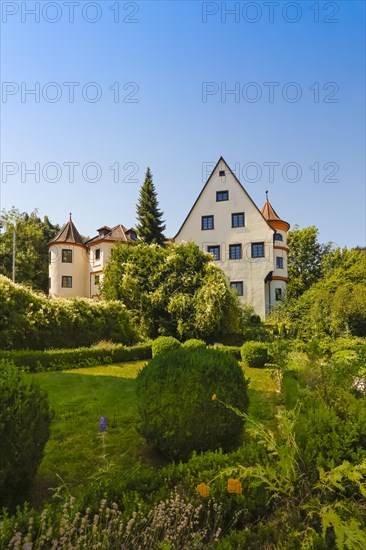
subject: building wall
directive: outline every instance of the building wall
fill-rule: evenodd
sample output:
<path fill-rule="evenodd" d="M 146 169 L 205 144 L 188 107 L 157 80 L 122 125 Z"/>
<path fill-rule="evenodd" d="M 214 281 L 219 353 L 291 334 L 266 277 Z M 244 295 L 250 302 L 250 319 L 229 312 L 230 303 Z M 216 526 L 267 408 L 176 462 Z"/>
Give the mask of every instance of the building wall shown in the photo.
<path fill-rule="evenodd" d="M 284 268 L 280 270 L 275 269 L 275 256 L 284 254 L 283 250 L 277 249 L 274 253 L 274 231 L 268 224 L 250 198 L 223 162 L 220 162 L 216 169 L 175 239 L 177 243 L 193 241 L 203 250 L 207 252 L 209 246 L 220 245 L 220 260 L 216 262 L 225 272 L 230 282 L 243 282 L 244 292 L 241 301 L 251 303 L 256 311 L 263 319 L 268 311 L 269 296 L 265 293 L 265 279 L 270 271 L 279 276 L 287 276 L 287 261 L 284 257 Z M 242 259 L 234 260 L 229 258 L 230 244 L 242 244 Z M 261 258 L 253 258 L 251 244 L 264 242 L 265 257 Z M 232 214 L 244 212 L 245 220 L 245 227 L 232 228 Z M 214 215 L 214 229 L 202 230 L 202 216 Z M 226 201 L 217 202 L 215 194 L 219 191 L 228 191 L 230 198 Z M 275 283 L 271 281 L 271 299 L 275 300 Z M 219 177 L 219 170 L 225 170 L 225 177 Z M 284 282 L 279 280 L 278 284 L 283 288 Z"/>
<path fill-rule="evenodd" d="M 90 256 L 89 271 L 90 271 L 88 283 L 89 292 L 89 296 L 94 299 L 99 299 L 99 288 L 104 276 L 104 270 L 109 260 L 110 256 L 114 243 L 109 241 L 99 241 L 101 242 L 93 243 L 90 247 Z M 98 249 L 100 253 L 99 259 L 96 258 L 96 253 Z M 99 278 L 99 283 L 97 282 L 96 277 Z"/>
<path fill-rule="evenodd" d="M 89 270 L 89 257 L 87 249 L 79 245 L 64 243 L 57 243 L 49 246 L 49 252 L 50 256 L 49 263 L 49 277 L 51 281 L 49 292 L 50 297 L 89 297 L 88 289 L 86 284 Z M 69 250 L 72 254 L 72 263 L 62 262 L 62 250 Z M 72 277 L 72 288 L 67 288 L 62 286 L 62 276 L 67 277 Z"/>

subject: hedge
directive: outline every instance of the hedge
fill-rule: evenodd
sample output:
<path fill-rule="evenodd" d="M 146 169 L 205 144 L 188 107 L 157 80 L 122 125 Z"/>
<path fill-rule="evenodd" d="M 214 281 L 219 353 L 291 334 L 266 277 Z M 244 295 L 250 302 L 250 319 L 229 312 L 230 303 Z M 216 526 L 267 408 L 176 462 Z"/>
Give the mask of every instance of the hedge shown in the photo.
<path fill-rule="evenodd" d="M 132 345 L 140 340 L 132 324 L 129 313 L 122 303 L 115 301 L 108 301 L 94 302 L 89 299 L 83 298 L 61 299 L 49 299 L 45 295 L 35 292 L 24 286 L 14 283 L 4 276 L 0 276 L 0 321 L 1 349 L 36 349 L 41 350 L 53 348 L 72 348 L 91 345 L 101 340 L 105 340 L 126 345 Z"/>
<path fill-rule="evenodd" d="M 61 349 L 42 351 L 32 350 L 0 351 L 0 360 L 4 359 L 12 361 L 15 365 L 30 372 L 54 371 L 58 370 L 78 368 L 129 361 L 151 359 L 151 342 L 146 342 L 130 347 L 126 347 L 122 345 L 111 345 L 104 347 L 99 346 L 89 348 Z"/>

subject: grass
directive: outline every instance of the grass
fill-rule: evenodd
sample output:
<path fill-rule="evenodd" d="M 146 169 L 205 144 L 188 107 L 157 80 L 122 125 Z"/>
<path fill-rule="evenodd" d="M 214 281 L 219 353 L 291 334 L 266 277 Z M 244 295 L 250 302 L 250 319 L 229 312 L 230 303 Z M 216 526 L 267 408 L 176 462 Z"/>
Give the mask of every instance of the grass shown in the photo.
<path fill-rule="evenodd" d="M 145 361 L 140 361 L 56 372 L 41 373 L 33 375 L 47 392 L 54 415 L 51 431 L 51 436 L 46 446 L 45 454 L 36 477 L 31 503 L 37 507 L 46 498 L 50 496 L 50 489 L 64 485 L 72 494 L 77 495 L 93 476 L 97 476 L 107 467 L 109 475 L 117 476 L 140 460 L 145 464 L 151 466 L 159 466 L 165 463 L 161 457 L 149 448 L 145 441 L 135 429 L 138 418 L 135 388 L 135 379 L 140 368 L 144 367 Z M 250 404 L 249 415 L 274 429 L 277 400 L 276 385 L 269 369 L 256 369 L 243 367 L 244 375 L 250 379 L 249 390 Z M 103 437 L 99 432 L 99 423 L 101 415 L 107 417 L 107 431 Z"/>
<path fill-rule="evenodd" d="M 275 379 L 273 370 L 266 368 L 260 369 L 243 366 L 243 371 L 247 379 L 249 379 L 249 385 L 248 392 L 250 401 L 248 414 L 257 420 L 261 422 L 268 428 L 275 430 L 277 425 L 275 417 L 279 403 L 279 397 L 277 391 L 277 383 Z"/>
<path fill-rule="evenodd" d="M 148 447 L 136 430 L 137 412 L 137 405 L 134 380 L 138 371 L 146 363 L 141 361 L 116 365 L 104 366 L 60 372 L 39 373 L 34 375 L 42 387 L 47 391 L 54 414 L 51 431 L 51 436 L 46 446 L 45 455 L 38 471 L 32 500 L 36 503 L 49 495 L 49 489 L 64 484 L 72 494 L 76 494 L 91 477 L 98 474 L 105 467 L 105 463 L 110 462 L 109 473 L 116 475 L 134 464 L 140 458 L 149 465 L 159 463 L 159 459 Z M 99 422 L 102 415 L 107 418 L 107 431 L 105 435 L 105 449 L 99 429 Z"/>

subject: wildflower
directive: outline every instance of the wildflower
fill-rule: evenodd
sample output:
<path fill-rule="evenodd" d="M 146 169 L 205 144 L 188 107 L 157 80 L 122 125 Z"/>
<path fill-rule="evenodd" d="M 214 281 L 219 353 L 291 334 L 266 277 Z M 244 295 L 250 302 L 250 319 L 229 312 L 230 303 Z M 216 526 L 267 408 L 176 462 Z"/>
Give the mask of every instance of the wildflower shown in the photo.
<path fill-rule="evenodd" d="M 101 416 L 99 426 L 99 431 L 102 432 L 106 432 L 107 428 L 106 423 L 106 418 L 105 416 Z"/>
<path fill-rule="evenodd" d="M 217 397 L 215 393 L 214 395 L 213 393 L 212 398 L 213 401 L 217 399 Z"/>
<path fill-rule="evenodd" d="M 229 493 L 240 494 L 242 493 L 242 486 L 239 480 L 235 479 L 230 479 L 228 480 L 227 489 Z"/>
<path fill-rule="evenodd" d="M 203 483 L 200 483 L 202 484 L 197 485 L 196 489 L 202 497 L 208 497 L 210 493 L 210 488 L 207 484 Z"/>

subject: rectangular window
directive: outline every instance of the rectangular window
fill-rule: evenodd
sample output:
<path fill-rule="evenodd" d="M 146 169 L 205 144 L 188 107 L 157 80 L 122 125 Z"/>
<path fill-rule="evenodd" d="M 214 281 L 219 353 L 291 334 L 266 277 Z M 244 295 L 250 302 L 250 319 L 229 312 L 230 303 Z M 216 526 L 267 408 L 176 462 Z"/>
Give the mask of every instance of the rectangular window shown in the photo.
<path fill-rule="evenodd" d="M 72 250 L 66 249 L 62 249 L 62 262 L 65 263 L 72 263 Z"/>
<path fill-rule="evenodd" d="M 201 229 L 204 230 L 209 230 L 214 229 L 214 217 L 213 215 L 209 215 L 207 216 L 202 216 L 201 221 Z"/>
<path fill-rule="evenodd" d="M 276 257 L 276 268 L 279 269 L 283 269 L 283 257 Z"/>
<path fill-rule="evenodd" d="M 48 281 L 48 286 L 50 290 L 51 287 L 51 278 L 49 278 Z"/>
<path fill-rule="evenodd" d="M 223 190 L 225 191 L 217 191 L 216 194 L 216 201 L 219 202 L 224 201 L 228 201 L 229 197 L 229 194 L 227 190 Z"/>
<path fill-rule="evenodd" d="M 100 259 L 100 255 L 101 251 L 99 247 L 97 250 L 96 248 L 95 255 L 95 260 L 99 260 Z"/>
<path fill-rule="evenodd" d="M 276 301 L 280 301 L 282 298 L 282 289 L 280 288 L 276 288 L 275 291 L 275 297 Z"/>
<path fill-rule="evenodd" d="M 100 277 L 99 275 L 95 275 L 94 280 L 95 285 L 98 285 L 100 282 Z"/>
<path fill-rule="evenodd" d="M 51 251 L 49 251 L 48 254 L 48 263 L 51 264 Z"/>
<path fill-rule="evenodd" d="M 230 287 L 235 289 L 236 290 L 238 295 L 241 296 L 243 296 L 243 282 L 241 281 L 237 281 L 233 282 L 230 282 Z"/>
<path fill-rule="evenodd" d="M 72 288 L 72 276 L 62 276 L 62 288 Z"/>
<path fill-rule="evenodd" d="M 241 244 L 232 244 L 234 245 L 229 245 L 229 259 L 234 260 L 242 259 L 241 258 L 242 254 L 241 253 L 242 249 Z"/>
<path fill-rule="evenodd" d="M 252 258 L 255 258 L 264 257 L 264 243 L 262 242 L 258 243 L 253 243 L 251 244 Z"/>
<path fill-rule="evenodd" d="M 244 213 L 242 212 L 240 213 L 233 213 L 232 216 L 232 227 L 243 227 L 244 225 Z"/>
<path fill-rule="evenodd" d="M 213 255 L 215 260 L 216 261 L 220 260 L 220 247 L 219 245 L 215 245 L 213 246 L 209 246 L 207 247 L 207 251 Z"/>
<path fill-rule="evenodd" d="M 225 175 L 225 170 L 220 170 L 219 173 L 219 177 L 225 177 L 226 173 Z"/>

